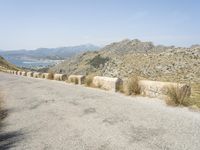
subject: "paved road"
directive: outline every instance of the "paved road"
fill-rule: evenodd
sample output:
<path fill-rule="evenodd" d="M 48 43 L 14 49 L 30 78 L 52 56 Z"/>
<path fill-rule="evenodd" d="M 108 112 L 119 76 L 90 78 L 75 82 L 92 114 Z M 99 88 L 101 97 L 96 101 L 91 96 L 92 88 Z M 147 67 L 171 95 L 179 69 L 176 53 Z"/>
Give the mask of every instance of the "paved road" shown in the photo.
<path fill-rule="evenodd" d="M 37 150 L 56 150 L 60 149 L 67 150 L 162 150 L 200 150 L 200 113 L 196 112 L 192 112 L 185 108 L 177 108 L 167 107 L 161 100 L 142 97 L 128 97 L 121 94 L 108 92 L 101 90 L 74 85 L 67 84 L 63 82 L 38 79 L 0 73 L 0 88 L 3 89 L 5 96 L 5 107 L 8 112 L 7 118 L 3 121 L 4 125 L 1 129 L 0 138 L 0 149 Z"/>

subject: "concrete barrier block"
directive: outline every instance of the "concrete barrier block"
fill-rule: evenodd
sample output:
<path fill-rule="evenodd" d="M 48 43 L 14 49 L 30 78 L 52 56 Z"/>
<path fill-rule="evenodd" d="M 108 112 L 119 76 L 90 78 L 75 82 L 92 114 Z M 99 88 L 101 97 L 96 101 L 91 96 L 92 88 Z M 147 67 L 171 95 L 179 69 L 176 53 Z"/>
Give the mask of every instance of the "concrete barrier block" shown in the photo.
<path fill-rule="evenodd" d="M 27 74 L 24 70 L 21 74 L 23 76 L 27 76 Z"/>
<path fill-rule="evenodd" d="M 17 75 L 22 75 L 22 72 L 21 71 L 17 71 Z"/>
<path fill-rule="evenodd" d="M 67 79 L 67 75 L 63 74 L 54 74 L 54 80 L 62 81 L 66 81 Z"/>
<path fill-rule="evenodd" d="M 54 77 L 54 74 L 52 73 L 42 73 L 41 78 L 47 79 L 51 79 L 51 81 Z"/>
<path fill-rule="evenodd" d="M 27 77 L 33 77 L 33 72 L 27 72 Z"/>
<path fill-rule="evenodd" d="M 69 81 L 74 83 L 77 84 L 81 84 L 79 85 L 84 84 L 85 76 L 83 75 L 70 75 L 68 78 Z"/>
<path fill-rule="evenodd" d="M 13 74 L 17 75 L 17 71 L 13 71 Z"/>
<path fill-rule="evenodd" d="M 33 75 L 34 78 L 40 78 L 42 74 L 38 72 L 34 72 Z"/>
<path fill-rule="evenodd" d="M 191 87 L 186 84 L 181 84 L 169 82 L 152 81 L 148 80 L 140 80 L 139 83 L 139 85 L 141 89 L 141 95 L 143 95 L 151 97 L 156 97 L 163 98 L 165 95 L 166 97 L 167 89 L 172 86 L 177 88 L 180 92 L 187 91 L 188 95 L 188 97 L 191 93 Z"/>
<path fill-rule="evenodd" d="M 104 77 L 102 76 L 95 76 L 93 79 L 93 84 L 97 87 L 107 90 L 116 92 L 117 91 L 119 86 L 123 84 L 123 81 L 119 78 Z"/>

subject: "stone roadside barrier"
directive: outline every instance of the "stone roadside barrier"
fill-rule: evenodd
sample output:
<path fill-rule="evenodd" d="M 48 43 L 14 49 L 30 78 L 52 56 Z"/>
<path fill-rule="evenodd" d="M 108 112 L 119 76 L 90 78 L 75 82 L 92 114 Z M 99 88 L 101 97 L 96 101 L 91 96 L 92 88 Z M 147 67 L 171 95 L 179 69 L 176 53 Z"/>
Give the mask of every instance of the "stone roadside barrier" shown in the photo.
<path fill-rule="evenodd" d="M 191 95 L 191 88 L 189 85 L 185 84 L 181 84 L 170 82 L 153 81 L 147 80 L 140 80 L 139 83 L 138 82 L 141 91 L 141 95 L 147 96 L 150 97 L 157 97 L 161 98 L 165 97 L 167 92 L 168 88 L 173 87 L 174 87 L 180 92 L 187 93 L 187 97 Z M 85 78 L 85 76 L 83 75 L 71 75 L 67 78 L 67 75 L 62 74 L 42 73 L 44 74 L 37 72 L 31 72 L 8 70 L 2 67 L 1 66 L 1 71 L 13 74 L 31 77 L 38 78 L 52 79 L 61 81 L 65 81 L 68 79 L 69 81 L 74 83 L 77 84 L 84 84 Z M 113 91 L 115 92 L 118 90 L 119 86 L 123 84 L 123 80 L 122 80 L 119 78 L 115 78 L 99 76 L 95 76 L 92 81 L 95 87 L 101 88 L 109 91 Z"/>
<path fill-rule="evenodd" d="M 104 77 L 102 76 L 95 76 L 93 79 L 93 84 L 97 87 L 107 90 L 116 92 L 118 90 L 119 86 L 123 84 L 123 81 L 119 78 Z"/>
<path fill-rule="evenodd" d="M 162 98 L 166 95 L 168 88 L 173 87 L 174 87 L 182 93 L 182 92 L 186 92 L 188 97 L 191 93 L 191 87 L 186 84 L 181 84 L 169 82 L 152 81 L 148 80 L 140 80 L 139 83 L 139 85 L 141 89 L 141 95 L 152 97 L 158 97 Z"/>
<path fill-rule="evenodd" d="M 85 76 L 83 75 L 70 75 L 68 78 L 69 81 L 75 83 L 76 84 L 80 84 L 78 85 L 84 84 Z"/>

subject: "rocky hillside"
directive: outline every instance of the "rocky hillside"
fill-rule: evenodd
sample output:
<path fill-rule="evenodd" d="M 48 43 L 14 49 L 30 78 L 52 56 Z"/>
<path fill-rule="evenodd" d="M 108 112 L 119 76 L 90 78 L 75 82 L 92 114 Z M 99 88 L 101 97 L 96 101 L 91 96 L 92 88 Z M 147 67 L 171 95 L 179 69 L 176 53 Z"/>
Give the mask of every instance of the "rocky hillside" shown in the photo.
<path fill-rule="evenodd" d="M 103 48 L 99 51 L 93 52 L 86 52 L 82 54 L 72 58 L 68 59 L 62 63 L 50 69 L 50 71 L 71 74 L 96 74 L 111 77 L 116 77 L 125 78 L 130 76 L 136 74 L 145 78 L 156 80 L 171 81 L 196 82 L 200 83 L 200 46 L 196 45 L 189 48 L 178 47 L 170 46 L 172 47 L 160 46 L 162 45 L 156 46 L 150 42 L 142 42 L 136 39 L 137 40 L 124 40 L 120 42 L 110 44 Z"/>
<path fill-rule="evenodd" d="M 6 68 L 12 70 L 19 70 L 16 66 L 12 64 L 7 61 L 1 56 L 0 57 L 0 69 L 1 67 Z"/>

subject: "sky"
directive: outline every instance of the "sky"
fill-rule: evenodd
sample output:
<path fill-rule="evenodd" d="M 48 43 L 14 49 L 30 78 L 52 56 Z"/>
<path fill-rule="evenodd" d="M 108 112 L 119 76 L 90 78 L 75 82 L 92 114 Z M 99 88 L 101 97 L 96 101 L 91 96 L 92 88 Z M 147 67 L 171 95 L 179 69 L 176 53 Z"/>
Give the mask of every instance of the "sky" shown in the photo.
<path fill-rule="evenodd" d="M 125 39 L 139 39 L 143 41 L 151 41 L 155 44 L 182 46 L 189 46 L 195 44 L 200 44 L 200 0 L 0 0 L 0 49 L 6 50 L 29 49 L 33 49 L 43 47 L 49 48 L 85 44 L 89 43 L 100 46 Z"/>

